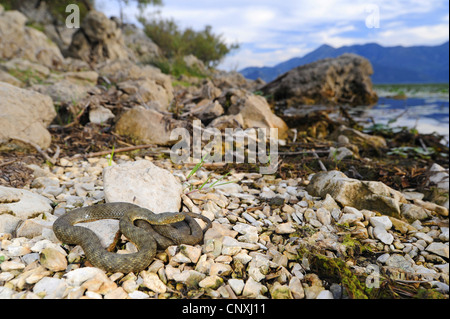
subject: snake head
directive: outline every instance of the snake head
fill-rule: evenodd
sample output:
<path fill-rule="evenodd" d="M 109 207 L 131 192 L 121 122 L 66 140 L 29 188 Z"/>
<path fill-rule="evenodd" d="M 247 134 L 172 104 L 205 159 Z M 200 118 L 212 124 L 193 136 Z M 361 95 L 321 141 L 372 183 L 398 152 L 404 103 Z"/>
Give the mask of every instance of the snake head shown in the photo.
<path fill-rule="evenodd" d="M 158 222 L 154 225 L 158 224 L 162 225 L 166 224 L 170 224 L 182 221 L 185 219 L 185 215 L 181 213 L 169 212 L 164 212 L 166 213 L 155 214 L 155 220 L 153 221 Z"/>

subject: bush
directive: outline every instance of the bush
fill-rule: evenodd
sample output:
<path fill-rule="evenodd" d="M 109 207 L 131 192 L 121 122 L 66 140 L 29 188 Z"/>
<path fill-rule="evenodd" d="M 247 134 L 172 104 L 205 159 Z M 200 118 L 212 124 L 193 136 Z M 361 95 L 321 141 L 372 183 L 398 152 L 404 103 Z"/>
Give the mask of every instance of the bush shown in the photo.
<path fill-rule="evenodd" d="M 204 62 L 209 67 L 216 67 L 224 57 L 233 50 L 239 48 L 238 44 L 227 45 L 224 41 L 222 35 L 217 35 L 212 32 L 212 26 L 206 26 L 202 31 L 196 31 L 191 28 L 181 30 L 173 19 L 153 18 L 149 20 L 141 16 L 138 20 L 143 24 L 145 33 L 158 45 L 163 52 L 166 58 L 171 59 L 178 59 L 184 56 L 192 54 Z"/>
<path fill-rule="evenodd" d="M 166 57 L 162 57 L 155 60 L 150 61 L 146 62 L 155 66 L 160 69 L 163 73 L 172 75 L 176 77 L 183 75 L 195 77 L 200 78 L 204 78 L 208 75 L 203 72 L 197 68 L 187 66 L 184 60 L 180 57 L 175 57 L 170 59 L 164 58 Z"/>

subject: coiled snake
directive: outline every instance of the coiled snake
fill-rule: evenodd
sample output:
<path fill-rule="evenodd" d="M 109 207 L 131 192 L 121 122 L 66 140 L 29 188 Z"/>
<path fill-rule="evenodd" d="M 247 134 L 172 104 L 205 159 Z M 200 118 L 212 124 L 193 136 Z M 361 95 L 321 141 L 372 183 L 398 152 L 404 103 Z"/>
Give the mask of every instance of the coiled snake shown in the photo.
<path fill-rule="evenodd" d="M 57 238 L 64 243 L 80 245 L 83 249 L 87 260 L 94 266 L 110 272 L 120 272 L 124 273 L 137 272 L 147 268 L 156 254 L 157 248 L 164 249 L 170 246 L 183 244 L 194 245 L 200 243 L 203 239 L 203 234 L 211 225 L 211 221 L 202 215 L 191 213 L 169 213 L 155 214 L 149 210 L 130 203 L 109 203 L 75 209 L 61 216 L 54 222 L 53 230 Z M 102 219 L 119 219 L 120 232 L 138 247 L 138 252 L 129 254 L 117 254 L 106 250 L 102 245 L 100 240 L 94 232 L 84 227 L 74 226 L 76 223 L 93 221 Z M 204 232 L 193 218 L 199 218 L 205 221 L 207 225 Z"/>

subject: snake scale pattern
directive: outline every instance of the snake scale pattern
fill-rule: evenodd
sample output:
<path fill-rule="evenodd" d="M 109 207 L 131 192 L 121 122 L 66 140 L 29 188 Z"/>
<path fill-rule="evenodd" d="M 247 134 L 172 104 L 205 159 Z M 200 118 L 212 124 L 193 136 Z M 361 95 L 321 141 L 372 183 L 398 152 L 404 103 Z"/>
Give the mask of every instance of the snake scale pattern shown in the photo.
<path fill-rule="evenodd" d="M 158 248 L 163 250 L 172 245 L 178 245 L 182 244 L 195 245 L 202 241 L 204 232 L 211 227 L 211 220 L 201 215 L 193 213 L 169 213 L 155 214 L 149 210 L 130 203 L 108 203 L 75 209 L 63 215 L 56 220 L 53 226 L 53 230 L 57 238 L 64 243 L 80 245 L 83 249 L 87 260 L 94 266 L 110 272 L 120 272 L 125 273 L 138 272 L 147 268 L 153 260 Z M 129 254 L 117 254 L 106 250 L 95 233 L 89 229 L 74 224 L 93 221 L 102 219 L 118 219 L 120 232 L 138 247 L 138 252 Z M 207 227 L 203 231 L 194 218 L 199 218 L 206 222 Z"/>

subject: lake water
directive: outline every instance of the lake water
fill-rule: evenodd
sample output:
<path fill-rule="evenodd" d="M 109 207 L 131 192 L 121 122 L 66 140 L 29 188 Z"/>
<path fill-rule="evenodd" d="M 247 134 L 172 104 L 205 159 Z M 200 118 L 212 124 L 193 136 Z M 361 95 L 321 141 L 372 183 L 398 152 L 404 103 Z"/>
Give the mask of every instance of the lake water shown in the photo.
<path fill-rule="evenodd" d="M 402 127 L 415 128 L 420 134 L 426 134 L 437 133 L 445 137 L 445 144 L 449 144 L 449 95 L 444 93 L 437 94 L 427 93 L 416 94 L 405 99 L 394 99 L 384 92 L 379 92 L 379 99 L 378 104 L 370 108 L 358 108 L 351 112 L 355 115 L 368 126 L 372 125 L 372 122 L 367 121 L 368 118 L 373 118 L 376 123 L 387 124 L 392 120 L 397 119 L 395 123 L 389 124 L 393 127 Z"/>
<path fill-rule="evenodd" d="M 444 137 L 443 143 L 449 146 L 449 101 L 448 86 L 440 85 L 436 88 L 434 85 L 424 86 L 414 85 L 416 86 L 403 87 L 399 86 L 391 87 L 387 86 L 387 89 L 380 89 L 376 90 L 379 97 L 379 102 L 373 106 L 349 107 L 347 110 L 354 120 L 364 127 L 371 127 L 374 123 L 388 125 L 393 128 L 400 127 L 406 127 L 411 129 L 415 129 L 422 134 L 429 134 L 436 133 Z M 286 117 L 301 117 L 306 115 L 311 112 L 310 107 L 291 107 L 283 111 Z M 329 111 L 331 107 L 323 106 L 314 106 L 314 111 Z M 337 118 L 341 117 L 340 112 L 336 111 L 329 114 L 331 118 Z M 400 92 L 408 98 L 402 99 L 392 98 Z"/>

